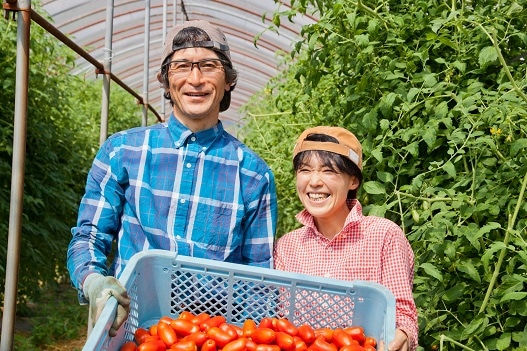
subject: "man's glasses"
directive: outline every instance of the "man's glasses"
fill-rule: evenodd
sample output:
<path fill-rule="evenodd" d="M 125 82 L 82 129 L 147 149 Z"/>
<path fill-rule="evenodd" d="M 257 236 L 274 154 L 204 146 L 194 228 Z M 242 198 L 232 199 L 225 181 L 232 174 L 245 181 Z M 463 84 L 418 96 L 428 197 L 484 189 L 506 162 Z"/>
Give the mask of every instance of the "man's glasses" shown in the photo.
<path fill-rule="evenodd" d="M 173 75 L 182 76 L 187 75 L 191 72 L 195 64 L 203 75 L 213 75 L 223 70 L 224 70 L 223 61 L 219 59 L 205 59 L 201 60 L 192 62 L 187 60 L 176 60 L 166 63 L 168 74 Z"/>

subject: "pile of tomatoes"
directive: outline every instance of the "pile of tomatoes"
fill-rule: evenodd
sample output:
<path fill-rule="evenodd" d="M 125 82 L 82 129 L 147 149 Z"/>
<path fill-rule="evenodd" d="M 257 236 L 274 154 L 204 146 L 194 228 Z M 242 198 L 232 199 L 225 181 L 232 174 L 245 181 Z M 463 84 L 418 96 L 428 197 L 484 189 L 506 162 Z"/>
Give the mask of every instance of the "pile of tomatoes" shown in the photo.
<path fill-rule="evenodd" d="M 258 323 L 251 319 L 246 319 L 241 327 L 227 322 L 225 317 L 218 315 L 212 316 L 206 313 L 194 314 L 185 310 L 177 318 L 173 319 L 167 316 L 161 317 L 157 323 L 148 328 L 138 328 L 134 334 L 134 341 L 128 341 L 121 347 L 120 351 L 266 351 L 376 351 L 377 342 L 375 338 L 366 336 L 362 327 L 358 326 L 343 328 L 322 328 L 314 329 L 307 324 L 297 326 L 285 318 L 279 318 L 265 317 Z"/>

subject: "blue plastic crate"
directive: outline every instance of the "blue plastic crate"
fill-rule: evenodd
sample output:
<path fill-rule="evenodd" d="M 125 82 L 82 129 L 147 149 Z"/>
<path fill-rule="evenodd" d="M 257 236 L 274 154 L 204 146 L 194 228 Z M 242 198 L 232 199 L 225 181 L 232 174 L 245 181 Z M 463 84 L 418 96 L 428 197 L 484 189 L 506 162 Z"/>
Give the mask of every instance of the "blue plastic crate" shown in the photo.
<path fill-rule="evenodd" d="M 333 328 L 354 325 L 362 326 L 368 336 L 373 336 L 380 342 L 390 342 L 395 335 L 395 298 L 389 290 L 380 284 L 363 281 L 345 281 L 275 270 L 190 257 L 163 250 L 150 250 L 135 255 L 129 262 L 119 280 L 125 286 L 131 299 L 130 315 L 115 337 L 109 337 L 108 333 L 117 307 L 116 299 L 110 299 L 88 338 L 82 351 L 97 350 L 116 351 L 125 341 L 133 340 L 133 334 L 138 327 L 148 328 L 163 316 L 175 318 L 184 310 L 225 316 L 228 322 L 241 326 L 248 317 L 258 321 L 265 316 L 286 318 L 298 325 L 308 323 L 314 328 L 329 327 Z"/>

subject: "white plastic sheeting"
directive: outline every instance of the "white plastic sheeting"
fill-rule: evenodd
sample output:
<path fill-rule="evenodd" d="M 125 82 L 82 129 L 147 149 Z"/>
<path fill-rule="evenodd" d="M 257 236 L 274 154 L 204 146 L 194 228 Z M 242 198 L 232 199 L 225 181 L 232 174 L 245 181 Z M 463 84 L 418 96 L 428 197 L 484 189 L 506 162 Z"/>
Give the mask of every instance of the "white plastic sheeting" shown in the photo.
<path fill-rule="evenodd" d="M 204 19 L 220 27 L 226 34 L 231 50 L 232 63 L 239 73 L 239 80 L 233 93 L 230 109 L 222 113 L 220 117 L 226 125 L 243 125 L 242 117 L 238 110 L 250 97 L 263 88 L 270 78 L 277 73 L 277 52 L 290 52 L 293 43 L 298 40 L 302 26 L 315 22 L 315 18 L 303 16 L 296 18 L 294 24 L 283 18 L 279 33 L 267 30 L 274 12 L 279 6 L 283 9 L 287 9 L 289 1 L 285 1 L 279 5 L 272 0 L 160 0 L 142 1 L 114 0 L 112 54 L 112 72 L 126 84 L 143 97 L 144 87 L 145 23 L 145 5 L 150 3 L 150 41 L 148 79 L 148 101 L 161 115 L 164 110 L 166 117 L 172 109 L 162 97 L 162 93 L 156 77 L 160 64 L 164 26 L 169 30 L 173 25 L 187 19 Z M 106 0 L 43 0 L 43 9 L 51 16 L 53 25 L 71 38 L 94 57 L 102 62 L 105 56 Z M 94 67 L 80 57 L 73 73 L 83 75 L 90 79 L 94 78 Z M 155 117 L 150 116 L 148 123 L 155 123 Z M 261 33 L 255 47 L 254 38 Z"/>

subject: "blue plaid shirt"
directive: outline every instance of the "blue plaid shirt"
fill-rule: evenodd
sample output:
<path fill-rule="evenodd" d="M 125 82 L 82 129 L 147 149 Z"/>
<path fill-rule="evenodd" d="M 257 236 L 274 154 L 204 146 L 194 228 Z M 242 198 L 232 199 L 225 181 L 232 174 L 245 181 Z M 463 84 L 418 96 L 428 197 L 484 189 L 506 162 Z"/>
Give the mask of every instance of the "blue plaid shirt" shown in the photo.
<path fill-rule="evenodd" d="M 135 253 L 150 249 L 164 249 L 178 252 L 178 254 L 263 267 L 272 267 L 272 252 L 277 216 L 276 192 L 274 175 L 266 163 L 250 149 L 224 130 L 221 121 L 216 127 L 195 133 L 189 130 L 172 115 L 168 122 L 147 127 L 136 128 L 118 133 L 110 137 L 99 150 L 87 178 L 86 191 L 80 203 L 77 226 L 72 228 L 73 237 L 68 248 L 67 264 L 72 283 L 79 291 L 79 298 L 83 302 L 82 283 L 88 274 L 94 272 L 119 277 L 128 261 Z M 106 265 L 113 241 L 117 243 L 115 257 L 110 267 Z"/>

